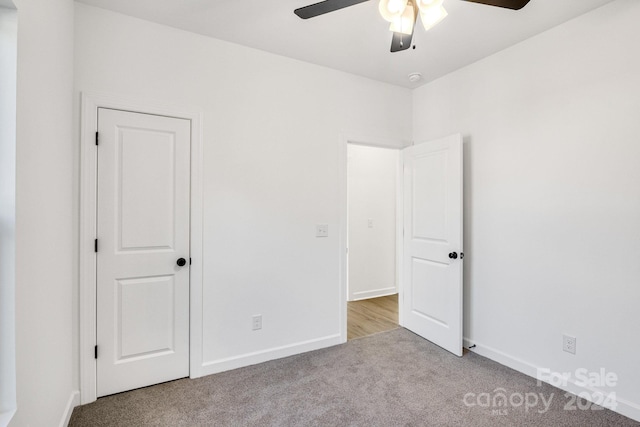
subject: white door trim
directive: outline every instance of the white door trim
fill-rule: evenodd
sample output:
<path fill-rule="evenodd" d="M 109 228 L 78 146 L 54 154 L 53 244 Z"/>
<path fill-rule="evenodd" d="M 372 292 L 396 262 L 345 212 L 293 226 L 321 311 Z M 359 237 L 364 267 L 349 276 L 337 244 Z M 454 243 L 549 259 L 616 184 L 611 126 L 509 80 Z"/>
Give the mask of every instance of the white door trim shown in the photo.
<path fill-rule="evenodd" d="M 96 341 L 96 255 L 94 251 L 94 241 L 96 234 L 96 216 L 97 212 L 96 197 L 97 152 L 95 142 L 97 127 L 98 108 L 107 108 L 187 119 L 191 121 L 191 154 L 190 251 L 192 262 L 190 273 L 190 377 L 194 378 L 202 375 L 202 260 L 202 217 L 203 213 L 202 194 L 202 112 L 190 109 L 180 109 L 173 105 L 155 101 L 147 101 L 119 95 L 91 92 L 83 92 L 81 98 L 80 179 L 79 282 L 80 383 L 81 405 L 96 401 L 96 361 L 94 357 L 94 348 Z"/>
<path fill-rule="evenodd" d="M 341 135 L 339 143 L 339 207 L 340 211 L 339 234 L 339 259 L 340 283 L 339 290 L 340 314 L 339 318 L 340 332 L 340 342 L 344 344 L 347 340 L 348 258 L 347 250 L 348 244 L 348 205 L 347 182 L 347 150 L 348 144 L 361 145 L 381 148 L 396 149 L 400 151 L 413 143 L 400 140 L 381 139 L 373 137 L 350 135 Z M 401 156 L 399 156 L 396 191 L 397 198 L 396 203 L 396 266 L 401 266 L 403 248 L 402 241 L 403 199 L 403 177 L 401 163 Z M 399 298 L 402 298 L 402 268 L 396 268 L 396 276 Z M 399 324 L 403 326 L 403 315 L 400 309 L 399 316 Z"/>

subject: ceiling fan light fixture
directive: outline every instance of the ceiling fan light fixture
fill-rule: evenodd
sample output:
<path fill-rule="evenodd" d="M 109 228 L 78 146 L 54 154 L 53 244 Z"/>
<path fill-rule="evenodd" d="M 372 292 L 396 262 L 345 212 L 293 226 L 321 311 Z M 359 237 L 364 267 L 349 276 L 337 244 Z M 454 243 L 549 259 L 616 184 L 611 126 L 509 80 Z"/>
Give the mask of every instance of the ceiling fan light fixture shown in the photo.
<path fill-rule="evenodd" d="M 389 30 L 395 32 L 407 35 L 412 35 L 415 21 L 415 11 L 413 6 L 409 6 L 411 7 L 406 7 L 401 15 L 397 17 L 391 22 Z"/>
<path fill-rule="evenodd" d="M 438 7 L 442 6 L 444 0 L 416 0 L 418 8 L 420 9 L 420 11 L 426 10 L 433 7 Z"/>
<path fill-rule="evenodd" d="M 436 25 L 449 15 L 448 13 L 442 5 L 442 1 L 440 1 L 440 5 L 427 7 L 420 10 L 420 14 L 422 23 L 426 31 L 427 31 Z"/>
<path fill-rule="evenodd" d="M 393 22 L 393 21 L 403 15 L 403 14 L 407 8 L 407 4 L 408 0 L 380 0 L 379 7 L 379 11 L 382 17 L 389 22 Z"/>

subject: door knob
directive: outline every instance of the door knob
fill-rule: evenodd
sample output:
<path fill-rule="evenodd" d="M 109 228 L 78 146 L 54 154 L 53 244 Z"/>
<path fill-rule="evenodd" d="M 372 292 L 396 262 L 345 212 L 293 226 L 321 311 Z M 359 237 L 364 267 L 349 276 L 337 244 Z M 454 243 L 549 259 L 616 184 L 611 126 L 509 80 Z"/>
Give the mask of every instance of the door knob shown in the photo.
<path fill-rule="evenodd" d="M 186 259 L 184 258 L 179 258 L 177 261 L 177 265 L 181 267 L 185 265 L 186 265 Z"/>
<path fill-rule="evenodd" d="M 450 259 L 457 259 L 458 257 L 457 253 L 455 252 L 450 252 L 452 253 L 448 253 L 450 254 L 448 255 Z"/>

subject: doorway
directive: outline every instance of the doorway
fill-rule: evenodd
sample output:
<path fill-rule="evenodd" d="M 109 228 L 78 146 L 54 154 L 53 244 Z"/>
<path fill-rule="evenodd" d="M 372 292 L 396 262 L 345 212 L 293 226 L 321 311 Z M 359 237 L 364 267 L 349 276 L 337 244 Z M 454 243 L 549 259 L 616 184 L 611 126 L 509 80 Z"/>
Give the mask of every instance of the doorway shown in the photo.
<path fill-rule="evenodd" d="M 398 211 L 398 190 L 400 153 L 398 149 L 347 143 L 347 150 L 347 308 L 347 339 L 350 340 L 398 328 L 398 287 L 399 283 L 397 245 Z"/>
<path fill-rule="evenodd" d="M 458 356 L 462 356 L 462 309 L 463 233 L 462 210 L 463 180 L 462 134 L 454 134 L 449 136 L 422 142 L 396 151 L 399 155 L 397 171 L 396 210 L 396 291 L 398 295 L 398 324 Z M 353 259 L 355 248 L 351 239 L 349 213 L 353 208 L 349 202 L 349 194 L 354 188 L 349 178 L 354 160 L 348 156 L 350 146 L 371 144 L 356 144 L 350 139 L 343 139 L 344 143 L 341 158 L 342 193 L 341 264 L 342 323 L 341 336 L 345 342 L 348 338 L 348 302 L 355 293 L 350 272 L 354 267 L 349 258 Z M 377 259 L 371 256 L 364 265 L 368 270 L 377 266 Z M 374 292 L 363 292 L 359 295 L 364 299 L 376 296 Z M 376 221 L 365 215 L 367 229 L 371 223 L 375 229 Z M 375 147 L 393 147 L 398 145 L 381 143 Z M 370 186 L 369 194 L 378 192 L 378 187 Z M 381 174 L 379 170 L 374 170 L 372 181 Z M 378 291 L 385 290 L 392 294 L 390 287 L 381 286 Z M 362 217 L 357 220 L 362 224 Z"/>
<path fill-rule="evenodd" d="M 202 341 L 202 307 L 199 303 L 202 299 L 202 240 L 203 220 L 202 207 L 203 203 L 202 180 L 202 112 L 175 104 L 99 92 L 83 92 L 81 96 L 81 140 L 80 155 L 81 159 L 80 178 L 80 249 L 79 253 L 80 293 L 80 390 L 81 404 L 91 403 L 98 398 L 98 361 L 105 352 L 99 341 L 97 331 L 98 303 L 96 281 L 98 273 L 98 253 L 105 248 L 97 234 L 98 226 L 98 163 L 99 151 L 105 148 L 105 136 L 100 136 L 98 118 L 100 109 L 127 112 L 138 112 L 141 116 L 181 119 L 189 123 L 189 190 L 187 195 L 189 216 L 188 255 L 185 259 L 188 270 L 188 370 L 186 375 L 195 379 L 203 374 Z M 186 268 L 178 266 L 176 257 L 172 256 L 170 260 L 161 263 L 171 269 Z M 156 152 L 150 152 L 144 157 L 155 158 Z M 95 241 L 98 237 L 97 253 Z M 131 246 L 131 241 L 124 246 Z"/>

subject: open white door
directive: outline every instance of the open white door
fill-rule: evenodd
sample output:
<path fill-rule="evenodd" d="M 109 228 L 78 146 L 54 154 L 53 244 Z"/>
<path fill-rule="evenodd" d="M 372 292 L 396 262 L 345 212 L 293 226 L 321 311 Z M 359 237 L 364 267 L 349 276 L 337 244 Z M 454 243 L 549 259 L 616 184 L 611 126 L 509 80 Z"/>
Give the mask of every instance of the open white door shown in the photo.
<path fill-rule="evenodd" d="M 190 120 L 100 108 L 98 115 L 99 144 L 98 151 L 97 287 L 97 397 L 189 376 L 189 274 Z"/>
<path fill-rule="evenodd" d="M 404 205 L 403 276 L 402 297 L 400 302 L 403 326 L 430 341 L 457 355 L 462 357 L 462 297 L 463 248 L 462 219 L 462 135 L 455 135 L 446 138 L 414 145 L 403 150 L 403 201 Z"/>

